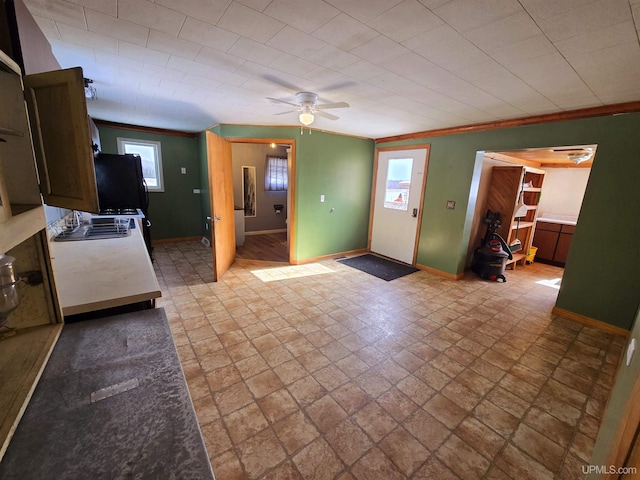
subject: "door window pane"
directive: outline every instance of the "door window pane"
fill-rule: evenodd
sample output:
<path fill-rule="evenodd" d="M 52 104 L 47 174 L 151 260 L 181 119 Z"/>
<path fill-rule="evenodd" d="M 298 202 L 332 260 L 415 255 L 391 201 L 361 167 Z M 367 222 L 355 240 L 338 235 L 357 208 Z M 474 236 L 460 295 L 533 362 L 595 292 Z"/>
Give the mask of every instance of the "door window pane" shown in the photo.
<path fill-rule="evenodd" d="M 388 164 L 384 202 L 384 208 L 407 211 L 408 205 L 411 182 L 411 177 L 413 162 L 413 158 L 401 158 L 397 159 L 389 159 Z"/>

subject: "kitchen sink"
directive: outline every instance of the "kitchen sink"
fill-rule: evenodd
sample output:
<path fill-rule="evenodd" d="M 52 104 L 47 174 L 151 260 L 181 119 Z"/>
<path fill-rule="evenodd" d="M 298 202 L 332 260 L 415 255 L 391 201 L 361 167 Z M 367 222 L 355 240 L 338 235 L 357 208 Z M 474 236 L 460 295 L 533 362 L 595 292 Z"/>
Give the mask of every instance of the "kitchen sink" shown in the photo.
<path fill-rule="evenodd" d="M 69 226 L 54 238 L 55 241 L 72 241 L 89 240 L 108 239 L 125 237 L 130 234 L 130 220 L 127 218 L 120 218 L 115 217 L 111 218 L 100 218 L 98 223 L 95 221 L 91 223 Z"/>

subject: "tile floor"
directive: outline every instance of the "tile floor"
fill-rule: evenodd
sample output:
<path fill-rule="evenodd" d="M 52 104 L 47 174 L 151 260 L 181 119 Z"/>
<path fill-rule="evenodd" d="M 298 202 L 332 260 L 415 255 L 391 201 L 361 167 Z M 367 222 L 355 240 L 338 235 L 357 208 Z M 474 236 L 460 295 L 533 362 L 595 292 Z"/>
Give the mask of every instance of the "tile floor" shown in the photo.
<path fill-rule="evenodd" d="M 164 295 L 157 304 L 166 310 L 217 480 L 250 479 L 508 479 L 583 478 L 581 467 L 588 462 L 624 340 L 550 314 L 558 290 L 536 282 L 560 277 L 562 269 L 537 263 L 507 271 L 508 283 L 483 282 L 471 274 L 456 283 L 421 271 L 388 283 L 332 260 L 298 266 L 238 259 L 220 283 L 212 283 L 210 250 L 195 241 L 156 246 L 155 267 Z"/>

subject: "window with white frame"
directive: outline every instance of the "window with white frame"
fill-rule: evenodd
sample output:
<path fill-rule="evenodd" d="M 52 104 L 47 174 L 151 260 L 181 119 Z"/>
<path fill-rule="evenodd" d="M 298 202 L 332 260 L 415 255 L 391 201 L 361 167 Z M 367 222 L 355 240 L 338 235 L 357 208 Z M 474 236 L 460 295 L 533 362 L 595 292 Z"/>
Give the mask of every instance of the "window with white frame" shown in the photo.
<path fill-rule="evenodd" d="M 286 191 L 288 187 L 287 157 L 267 156 L 266 160 L 265 175 L 265 191 Z"/>
<path fill-rule="evenodd" d="M 119 154 L 133 154 L 141 156 L 143 174 L 147 187 L 148 191 L 164 192 L 161 150 L 161 142 L 124 138 L 117 137 L 117 142 Z"/>

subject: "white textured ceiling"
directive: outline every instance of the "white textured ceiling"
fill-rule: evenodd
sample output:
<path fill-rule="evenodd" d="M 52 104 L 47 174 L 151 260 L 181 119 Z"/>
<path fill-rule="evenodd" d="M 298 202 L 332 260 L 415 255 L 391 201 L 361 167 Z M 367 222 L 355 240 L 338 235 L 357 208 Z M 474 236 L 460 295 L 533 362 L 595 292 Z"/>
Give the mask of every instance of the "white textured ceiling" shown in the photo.
<path fill-rule="evenodd" d="M 296 91 L 318 92 L 320 103 L 348 102 L 352 108 L 329 111 L 341 117 L 335 121 L 317 117 L 312 127 L 372 138 L 640 100 L 640 0 L 154 0 L 24 0 L 53 47 L 53 51 L 63 68 L 81 65 L 86 77 L 93 79 L 100 99 L 88 103 L 89 113 L 96 118 L 122 123 L 197 132 L 218 123 L 272 125 L 297 125 L 297 114 L 273 115 L 289 108 L 267 101 L 268 96 L 293 102 Z"/>

